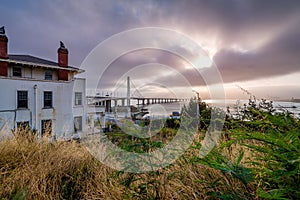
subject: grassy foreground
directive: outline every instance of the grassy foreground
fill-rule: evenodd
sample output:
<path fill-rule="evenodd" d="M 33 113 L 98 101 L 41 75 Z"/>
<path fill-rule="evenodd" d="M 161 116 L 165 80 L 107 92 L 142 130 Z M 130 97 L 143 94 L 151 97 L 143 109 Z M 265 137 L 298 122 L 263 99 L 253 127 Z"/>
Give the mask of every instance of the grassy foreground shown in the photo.
<path fill-rule="evenodd" d="M 0 197 L 3 199 L 133 199 L 200 199 L 208 197 L 210 192 L 221 191 L 239 193 L 241 197 L 245 197 L 249 194 L 244 194 L 246 190 L 245 186 L 230 176 L 224 174 L 218 170 L 210 168 L 204 165 L 194 163 L 189 159 L 193 157 L 193 150 L 191 150 L 183 157 L 171 166 L 159 171 L 142 174 L 122 173 L 111 169 L 103 165 L 93 158 L 86 149 L 79 144 L 74 142 L 56 142 L 52 143 L 30 140 L 23 135 L 23 136 L 0 142 Z M 230 184 L 230 188 L 222 184 L 211 185 L 217 180 L 222 180 L 222 182 Z M 194 149 L 194 153 L 199 152 Z"/>
<path fill-rule="evenodd" d="M 227 118 L 222 136 L 217 147 L 201 160 L 199 156 L 199 149 L 204 135 L 200 133 L 206 131 L 209 108 L 205 108 L 201 110 L 202 117 L 200 130 L 194 143 L 186 153 L 172 165 L 158 171 L 140 174 L 128 173 L 116 171 L 105 166 L 92 157 L 86 149 L 80 143 L 56 141 L 52 143 L 38 139 L 28 131 L 21 131 L 12 138 L 0 141 L 0 199 L 297 199 L 300 195 L 299 191 L 300 135 L 300 121 L 287 114 L 275 115 L 268 111 L 253 106 L 249 106 L 240 119 Z M 132 141 L 122 143 L 130 145 L 133 141 L 139 140 L 122 136 L 122 141 Z M 176 131 L 166 128 L 162 134 L 170 133 L 169 135 L 176 134 Z"/>

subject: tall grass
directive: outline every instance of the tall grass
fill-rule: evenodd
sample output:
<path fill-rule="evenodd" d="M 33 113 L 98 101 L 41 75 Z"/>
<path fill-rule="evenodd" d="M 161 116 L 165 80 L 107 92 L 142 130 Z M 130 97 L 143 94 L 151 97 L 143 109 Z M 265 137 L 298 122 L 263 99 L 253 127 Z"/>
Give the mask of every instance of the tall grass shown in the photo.
<path fill-rule="evenodd" d="M 19 131 L 14 138 L 6 140 L 0 142 L 0 196 L 4 199 L 11 199 L 17 196 L 25 197 L 29 199 L 82 199 L 97 192 L 98 196 L 103 198 L 110 197 L 112 192 L 115 197 L 120 197 L 121 193 L 113 188 L 117 188 L 117 183 L 109 181 L 109 174 L 112 173 L 112 170 L 100 165 L 80 144 L 73 142 L 57 142 L 49 143 L 46 138 L 41 139 L 35 138 L 29 132 Z M 97 182 L 94 182 L 100 179 L 102 180 Z"/>
<path fill-rule="evenodd" d="M 45 138 L 37 138 L 34 133 L 28 130 L 20 130 L 14 134 L 14 137 L 0 141 L 0 199 L 295 199 L 299 197 L 299 168 L 300 156 L 299 152 L 300 144 L 299 140 L 300 124 L 298 120 L 287 114 L 277 115 L 272 114 L 272 110 L 261 110 L 252 104 L 244 111 L 245 116 L 235 119 L 228 117 L 219 144 L 205 158 L 199 159 L 199 151 L 211 108 L 204 106 L 200 111 L 204 113 L 201 117 L 198 132 L 194 142 L 184 155 L 171 165 L 160 170 L 146 173 L 130 173 L 117 171 L 107 167 L 91 156 L 84 146 L 75 142 L 63 142 L 55 141 L 51 143 Z M 159 148 L 176 134 L 176 130 L 165 126 L 152 140 L 138 139 L 119 133 L 108 134 L 108 138 L 123 149 L 139 152 L 147 152 Z"/>
<path fill-rule="evenodd" d="M 21 131 L 12 138 L 0 142 L 0 199 L 91 199 L 201 199 L 209 197 L 211 192 L 218 191 L 234 191 L 244 198 L 244 186 L 235 181 L 233 177 L 227 176 L 225 177 L 223 173 L 215 169 L 202 165 L 194 164 L 191 160 L 192 157 L 198 154 L 198 149 L 192 148 L 183 156 L 172 165 L 158 171 L 140 174 L 126 173 L 114 170 L 109 168 L 95 160 L 80 143 L 72 142 L 61 142 L 55 141 L 49 144 L 48 140 L 38 139 L 28 131 L 24 132 Z M 232 187 L 228 187 L 227 182 Z"/>

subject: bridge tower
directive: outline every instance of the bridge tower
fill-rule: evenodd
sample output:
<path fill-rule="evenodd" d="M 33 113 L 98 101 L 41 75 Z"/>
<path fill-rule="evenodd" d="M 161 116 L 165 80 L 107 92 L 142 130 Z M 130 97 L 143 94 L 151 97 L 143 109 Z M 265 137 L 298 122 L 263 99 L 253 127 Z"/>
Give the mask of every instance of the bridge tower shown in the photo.
<path fill-rule="evenodd" d="M 130 78 L 128 75 L 127 80 L 127 110 L 126 117 L 129 118 L 131 117 L 131 113 L 130 100 Z"/>

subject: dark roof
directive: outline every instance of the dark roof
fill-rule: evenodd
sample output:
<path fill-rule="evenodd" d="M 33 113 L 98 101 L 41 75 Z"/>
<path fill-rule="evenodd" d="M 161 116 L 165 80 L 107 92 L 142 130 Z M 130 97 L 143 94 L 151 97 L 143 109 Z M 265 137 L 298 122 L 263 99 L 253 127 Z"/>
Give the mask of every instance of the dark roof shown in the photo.
<path fill-rule="evenodd" d="M 51 61 L 43 59 L 29 55 L 8 55 L 9 59 L 13 60 L 22 61 L 30 62 L 38 64 L 42 64 L 58 66 L 58 63 Z"/>
<path fill-rule="evenodd" d="M 34 56 L 28 55 L 10 55 L 12 54 L 8 55 L 10 61 L 11 60 L 23 62 L 27 62 L 34 63 L 38 65 L 40 64 L 43 65 L 49 65 L 59 67 L 58 63 L 56 62 L 51 61 L 40 58 Z M 80 70 L 80 69 L 75 67 L 69 66 L 68 67 L 68 68 L 76 70 Z"/>

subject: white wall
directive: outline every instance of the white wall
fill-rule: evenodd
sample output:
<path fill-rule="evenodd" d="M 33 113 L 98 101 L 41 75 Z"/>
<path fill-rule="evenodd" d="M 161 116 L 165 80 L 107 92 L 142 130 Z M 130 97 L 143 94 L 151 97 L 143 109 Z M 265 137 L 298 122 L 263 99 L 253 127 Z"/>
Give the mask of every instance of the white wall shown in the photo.
<path fill-rule="evenodd" d="M 83 132 L 86 128 L 85 89 L 85 79 L 76 79 L 73 81 L 68 82 L 56 81 L 42 81 L 25 79 L 21 80 L 20 79 L 0 78 L 0 131 L 3 135 L 7 130 L 15 128 L 17 122 L 25 121 L 29 121 L 30 126 L 40 131 L 41 129 L 41 120 L 52 119 L 52 135 L 59 137 L 70 137 L 74 132 L 74 121 L 73 123 L 74 116 L 82 116 L 83 122 Z M 17 109 L 17 90 L 24 90 L 28 91 L 28 109 Z M 53 108 L 47 109 L 43 109 L 44 99 L 43 91 L 52 91 L 53 97 Z M 76 91 L 83 92 L 83 105 L 80 107 L 74 107 L 74 93 L 73 89 Z M 36 99 L 34 90 L 35 84 L 37 93 Z"/>
<path fill-rule="evenodd" d="M 16 65 L 10 65 L 8 68 L 8 75 L 9 77 L 13 77 L 13 67 L 17 67 L 21 68 L 22 73 L 22 77 L 20 78 L 28 78 L 40 80 L 44 80 L 45 78 L 45 71 L 50 70 L 52 70 L 52 80 L 58 80 L 58 71 L 55 69 L 49 69 L 37 67 L 26 67 L 24 66 L 20 67 Z M 69 72 L 69 80 L 73 79 L 73 77 L 72 73 Z"/>
<path fill-rule="evenodd" d="M 87 121 L 88 121 L 86 113 L 87 112 L 86 99 L 86 83 L 85 79 L 80 78 L 76 78 L 74 84 L 73 92 L 72 97 L 73 117 L 77 117 L 81 116 L 82 118 L 82 131 L 86 131 L 87 129 Z M 81 92 L 82 94 L 82 105 L 75 105 L 75 92 Z"/>

